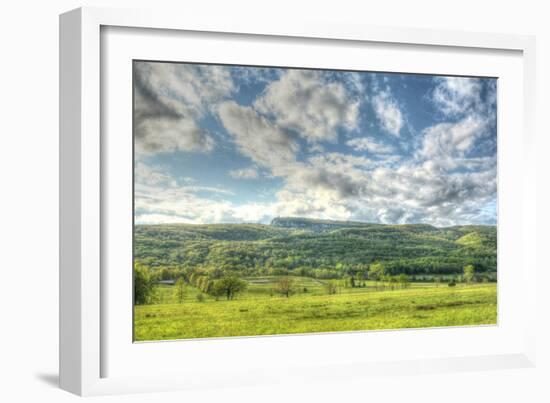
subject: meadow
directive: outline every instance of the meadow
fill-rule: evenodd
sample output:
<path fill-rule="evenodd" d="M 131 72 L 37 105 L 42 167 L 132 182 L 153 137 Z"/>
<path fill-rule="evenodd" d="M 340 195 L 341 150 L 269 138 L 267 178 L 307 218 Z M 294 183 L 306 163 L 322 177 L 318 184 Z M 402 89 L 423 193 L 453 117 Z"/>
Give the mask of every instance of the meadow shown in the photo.
<path fill-rule="evenodd" d="M 363 288 L 340 288 L 335 295 L 323 295 L 323 285 L 312 279 L 304 278 L 296 279 L 303 291 L 288 298 L 272 295 L 271 286 L 275 278 L 267 278 L 268 282 L 251 283 L 249 290 L 234 300 L 218 300 L 208 297 L 201 302 L 196 300 L 199 290 L 187 287 L 183 302 L 177 302 L 173 290 L 174 286 L 162 286 L 159 291 L 160 303 L 135 306 L 135 340 L 140 341 L 219 337 L 344 331 L 392 329 L 495 324 L 497 319 L 497 288 L 495 283 L 470 285 L 462 284 L 455 286 L 416 283 L 405 289 L 383 290 L 371 282 Z"/>
<path fill-rule="evenodd" d="M 496 226 L 461 226 L 438 228 L 424 224 L 404 225 L 388 225 L 295 218 L 277 218 L 269 225 L 249 224 L 181 225 L 144 225 L 135 227 L 134 294 L 134 340 L 140 341 L 366 330 L 396 329 L 497 324 Z"/>

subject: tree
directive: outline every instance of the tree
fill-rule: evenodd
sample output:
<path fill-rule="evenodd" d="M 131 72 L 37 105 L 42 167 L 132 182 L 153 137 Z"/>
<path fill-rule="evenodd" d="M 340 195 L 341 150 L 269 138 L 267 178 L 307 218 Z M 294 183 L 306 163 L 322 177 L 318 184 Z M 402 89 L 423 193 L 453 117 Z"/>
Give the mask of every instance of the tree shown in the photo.
<path fill-rule="evenodd" d="M 384 281 L 384 287 L 387 287 L 393 290 L 394 289 L 397 282 L 397 278 L 395 276 L 389 275 L 384 275 L 380 277 L 380 279 L 383 283 Z"/>
<path fill-rule="evenodd" d="M 463 277 L 466 282 L 466 283 L 470 284 L 474 278 L 475 276 L 475 269 L 473 265 L 469 264 L 464 267 L 464 273 Z"/>
<path fill-rule="evenodd" d="M 182 277 L 180 277 L 176 282 L 174 292 L 176 299 L 179 303 L 182 303 L 184 299 L 185 295 L 185 283 Z"/>
<path fill-rule="evenodd" d="M 286 296 L 287 298 L 295 292 L 295 287 L 294 283 L 295 283 L 294 279 L 291 277 L 280 277 L 276 283 L 273 288 L 273 291 L 282 295 Z"/>
<path fill-rule="evenodd" d="M 359 264 L 357 267 L 357 279 L 360 280 L 364 280 L 368 278 L 368 265 L 364 264 Z"/>
<path fill-rule="evenodd" d="M 410 282 L 409 278 L 406 274 L 402 273 L 397 276 L 397 281 L 401 288 L 406 288 L 408 287 Z"/>
<path fill-rule="evenodd" d="M 154 291 L 154 280 L 149 271 L 148 267 L 136 262 L 134 266 L 134 303 L 137 305 L 148 304 L 152 302 Z"/>
<path fill-rule="evenodd" d="M 212 286 L 212 282 L 208 276 L 201 276 L 197 281 L 196 285 L 202 292 L 209 293 Z"/>
<path fill-rule="evenodd" d="M 385 266 L 381 263 L 376 263 L 370 264 L 368 274 L 369 279 L 376 280 L 380 280 L 385 274 Z"/>
<path fill-rule="evenodd" d="M 331 281 L 327 281 L 325 284 L 325 290 L 328 295 L 331 295 L 336 294 L 337 291 L 337 287 L 335 283 Z"/>
<path fill-rule="evenodd" d="M 247 282 L 238 278 L 238 277 L 232 274 L 229 274 L 218 280 L 215 280 L 211 292 L 216 296 L 226 295 L 227 300 L 233 299 L 236 294 L 243 291 L 247 289 Z"/>
<path fill-rule="evenodd" d="M 222 270 L 218 268 L 210 268 L 206 270 L 209 279 L 217 279 L 222 278 L 224 274 L 223 270 Z"/>

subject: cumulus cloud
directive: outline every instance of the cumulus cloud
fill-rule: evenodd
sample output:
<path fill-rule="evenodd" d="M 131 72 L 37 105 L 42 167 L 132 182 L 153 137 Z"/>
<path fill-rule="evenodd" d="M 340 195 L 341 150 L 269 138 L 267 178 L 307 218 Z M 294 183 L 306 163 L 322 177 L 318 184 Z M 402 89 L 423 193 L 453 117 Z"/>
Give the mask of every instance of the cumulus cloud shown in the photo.
<path fill-rule="evenodd" d="M 372 101 L 373 108 L 380 123 L 383 129 L 394 136 L 399 136 L 401 130 L 404 124 L 402 113 L 397 102 L 388 89 L 379 92 L 373 96 Z"/>
<path fill-rule="evenodd" d="M 228 71 L 218 66 L 201 66 L 187 64 L 136 62 L 134 66 L 134 133 L 137 154 L 147 154 L 177 151 L 211 151 L 214 146 L 214 140 L 207 130 L 201 128 L 197 122 L 207 111 L 210 105 L 227 96 L 235 89 Z"/>
<path fill-rule="evenodd" d="M 391 81 L 387 76 L 381 85 L 372 86 L 357 73 L 340 76 L 335 72 L 288 70 L 182 65 L 157 66 L 153 63 L 136 68 L 135 107 L 136 145 L 139 153 L 150 155 L 175 151 L 213 152 L 205 157 L 214 164 L 232 157 L 241 169 L 221 170 L 220 182 L 227 175 L 240 180 L 221 186 L 214 180 L 182 170 L 183 165 L 173 172 L 151 162 L 174 161 L 160 157 L 138 159 L 135 167 L 136 185 L 136 223 L 167 222 L 217 223 L 222 222 L 269 222 L 274 216 L 297 216 L 390 223 L 423 222 L 441 226 L 469 223 L 494 223 L 496 219 L 496 83 L 476 79 L 446 78 L 427 79 L 422 96 L 415 98 L 440 111 L 426 124 L 415 126 L 414 116 L 407 114 L 407 126 L 414 140 L 401 135 L 407 98 L 397 100 L 390 90 Z M 368 100 L 376 115 L 369 123 L 395 137 L 392 141 L 359 135 L 360 131 L 368 132 L 373 127 L 363 127 L 368 118 L 359 99 Z M 340 131 L 348 131 L 344 141 L 337 141 Z M 218 145 L 207 128 L 214 128 Z M 267 187 L 270 193 L 264 197 L 259 194 Z M 189 177 L 180 177 L 174 172 L 183 172 Z M 258 197 L 249 197 L 255 188 Z M 204 118 L 209 118 L 209 125 L 203 124 Z"/>
<path fill-rule="evenodd" d="M 388 223 L 401 223 L 422 222 L 440 226 L 474 222 L 493 223 L 496 217 L 480 206 L 495 204 L 496 192 L 496 164 L 493 158 L 476 158 L 463 160 L 476 165 L 476 170 L 472 172 L 466 171 L 449 172 L 446 167 L 437 166 L 429 160 L 423 162 L 413 160 L 396 167 L 382 166 L 365 158 L 336 153 L 328 153 L 310 158 L 305 162 L 296 164 L 286 172 L 285 183 L 283 187 L 277 194 L 278 201 L 272 210 L 282 215 L 298 215 L 312 217 L 325 217 Z"/>
<path fill-rule="evenodd" d="M 492 170 L 478 173 L 466 173 L 449 175 L 435 173 L 418 166 L 410 166 L 397 169 L 377 168 L 369 172 L 360 172 L 340 171 L 330 174 L 328 178 L 313 176 L 300 178 L 307 184 L 304 193 L 288 190 L 287 199 L 291 199 L 290 195 L 294 195 L 296 201 L 293 205 L 299 206 L 298 212 L 307 213 L 304 207 L 304 199 L 311 203 L 313 216 L 322 212 L 322 216 L 336 216 L 347 219 L 355 219 L 374 222 L 395 223 L 423 222 L 441 226 L 472 222 L 491 222 L 495 217 L 488 217 L 480 207 L 495 201 L 496 187 L 496 171 Z"/>
<path fill-rule="evenodd" d="M 464 157 L 472 148 L 478 139 L 483 135 L 486 128 L 486 122 L 479 117 L 470 115 L 456 123 L 442 123 L 429 127 L 424 130 L 422 148 L 420 152 L 421 156 L 428 159 L 449 159 L 457 157 Z"/>
<path fill-rule="evenodd" d="M 312 195 L 320 201 L 327 199 L 335 201 L 339 201 L 343 199 L 360 196 L 362 183 L 355 180 L 351 175 L 340 170 L 333 170 L 323 166 L 305 165 L 300 167 L 296 167 L 287 175 L 285 190 L 295 193 L 306 193 Z"/>
<path fill-rule="evenodd" d="M 368 169 L 372 167 L 372 161 L 364 157 L 360 157 L 338 153 L 328 153 L 320 155 L 312 156 L 305 161 L 292 164 L 284 173 L 284 186 L 276 194 L 277 201 L 272 208 L 280 217 L 286 215 L 312 217 L 332 217 L 336 219 L 348 219 L 353 214 L 349 207 L 353 201 L 364 197 Z"/>
<path fill-rule="evenodd" d="M 390 145 L 379 142 L 367 137 L 358 137 L 348 140 L 346 143 L 346 145 L 352 148 L 356 151 L 367 151 L 373 154 L 388 154 L 394 152 L 394 148 Z"/>
<path fill-rule="evenodd" d="M 481 80 L 477 78 L 463 77 L 435 77 L 436 86 L 433 91 L 433 103 L 446 115 L 456 116 L 464 114 L 473 110 L 481 103 L 481 91 L 482 87 Z"/>
<path fill-rule="evenodd" d="M 218 115 L 224 127 L 232 136 L 239 150 L 260 166 L 267 167 L 275 170 L 295 161 L 295 154 L 298 150 L 298 145 L 288 134 L 275 124 L 259 114 L 252 108 L 239 105 L 233 101 L 227 101 L 219 106 L 218 111 Z"/>
<path fill-rule="evenodd" d="M 358 117 L 359 101 L 351 98 L 345 86 L 339 82 L 331 82 L 325 79 L 322 72 L 310 70 L 288 70 L 277 80 L 269 84 L 260 98 L 255 101 L 254 105 L 257 110 L 271 118 L 281 127 L 295 131 L 301 136 L 312 143 L 319 141 L 335 141 L 337 137 L 337 129 L 341 127 L 350 130 L 356 128 Z"/>
<path fill-rule="evenodd" d="M 185 117 L 176 118 L 162 117 L 144 119 L 136 123 L 135 128 L 136 151 L 140 154 L 147 154 L 176 151 L 188 151 L 207 152 L 212 150 L 214 146 L 214 140 L 207 131 L 200 128 L 193 119 Z"/>

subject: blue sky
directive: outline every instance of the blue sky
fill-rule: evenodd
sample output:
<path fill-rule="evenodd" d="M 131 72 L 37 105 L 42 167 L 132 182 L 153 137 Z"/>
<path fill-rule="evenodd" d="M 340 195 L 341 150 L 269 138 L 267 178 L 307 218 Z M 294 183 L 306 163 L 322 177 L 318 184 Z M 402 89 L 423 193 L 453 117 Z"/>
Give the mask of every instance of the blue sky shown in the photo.
<path fill-rule="evenodd" d="M 268 222 L 279 215 L 386 223 L 428 223 L 439 226 L 496 223 L 496 79 L 384 73 L 205 65 L 151 62 L 134 62 L 135 213 L 136 223 L 209 223 Z"/>

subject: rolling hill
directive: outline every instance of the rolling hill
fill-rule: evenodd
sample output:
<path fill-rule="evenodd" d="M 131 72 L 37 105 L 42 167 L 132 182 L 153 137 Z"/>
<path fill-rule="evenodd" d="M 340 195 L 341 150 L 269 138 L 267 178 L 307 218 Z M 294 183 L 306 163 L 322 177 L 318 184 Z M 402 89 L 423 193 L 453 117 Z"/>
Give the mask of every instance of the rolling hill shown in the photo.
<path fill-rule="evenodd" d="M 135 225 L 135 258 L 153 269 L 172 268 L 184 269 L 203 268 L 217 268 L 236 272 L 242 275 L 264 275 L 268 273 L 297 273 L 323 278 L 336 278 L 351 272 L 361 271 L 374 262 L 382 262 L 390 274 L 404 273 L 412 275 L 461 273 L 466 264 L 473 264 L 478 272 L 496 272 L 497 246 L 495 226 L 457 226 L 440 228 L 425 224 L 390 225 L 354 222 L 309 219 L 297 217 L 278 217 L 268 225 L 256 224 L 221 224 L 199 225 L 189 224 Z"/>

